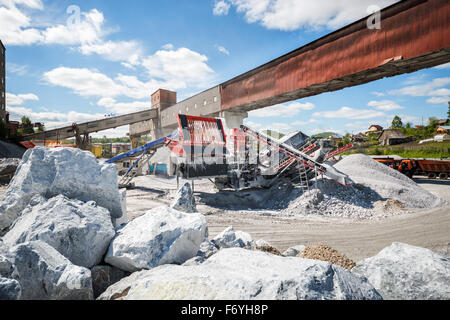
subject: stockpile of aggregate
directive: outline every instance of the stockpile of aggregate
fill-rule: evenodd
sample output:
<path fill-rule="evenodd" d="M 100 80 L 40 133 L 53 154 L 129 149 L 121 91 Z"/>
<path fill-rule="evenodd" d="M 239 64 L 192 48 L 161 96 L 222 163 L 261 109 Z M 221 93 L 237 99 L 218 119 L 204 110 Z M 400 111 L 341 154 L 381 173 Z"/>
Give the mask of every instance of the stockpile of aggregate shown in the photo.
<path fill-rule="evenodd" d="M 315 244 L 308 247 L 296 256 L 302 258 L 316 260 L 326 261 L 331 263 L 345 268 L 349 270 L 356 266 L 356 262 L 350 259 L 336 250 L 325 244 L 318 243 L 320 244 Z"/>
<path fill-rule="evenodd" d="M 408 212 L 408 209 L 430 209 L 444 205 L 445 201 L 425 190 L 412 180 L 400 173 L 364 155 L 359 154 L 347 157 L 335 165 L 336 169 L 348 175 L 354 183 L 348 187 L 343 186 L 332 180 L 325 178 L 318 180 L 317 186 L 304 193 L 300 189 L 295 189 L 288 198 L 289 203 L 288 207 L 282 210 L 280 214 L 288 216 L 309 215 L 363 219 L 370 219 L 390 216 Z"/>

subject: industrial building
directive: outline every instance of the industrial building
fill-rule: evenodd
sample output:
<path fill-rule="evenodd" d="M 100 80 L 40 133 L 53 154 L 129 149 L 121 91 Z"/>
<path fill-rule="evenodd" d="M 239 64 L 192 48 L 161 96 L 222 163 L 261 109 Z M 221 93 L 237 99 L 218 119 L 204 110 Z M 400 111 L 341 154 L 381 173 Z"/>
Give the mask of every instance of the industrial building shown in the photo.
<path fill-rule="evenodd" d="M 5 68 L 6 62 L 5 57 L 6 49 L 3 44 L 1 40 L 0 41 L 0 119 L 6 122 L 6 66 Z"/>

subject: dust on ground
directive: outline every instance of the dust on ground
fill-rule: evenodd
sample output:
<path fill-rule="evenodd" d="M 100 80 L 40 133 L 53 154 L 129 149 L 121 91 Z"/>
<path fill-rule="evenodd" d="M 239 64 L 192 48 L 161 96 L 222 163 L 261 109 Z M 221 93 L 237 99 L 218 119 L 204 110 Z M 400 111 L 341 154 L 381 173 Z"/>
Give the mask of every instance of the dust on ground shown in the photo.
<path fill-rule="evenodd" d="M 297 245 L 303 245 L 307 246 L 318 243 L 325 243 L 344 253 L 351 259 L 356 261 L 373 256 L 394 242 L 401 242 L 430 249 L 439 253 L 450 256 L 450 205 L 432 209 L 415 209 L 407 214 L 394 215 L 377 220 L 366 220 L 345 218 L 314 216 L 279 216 L 275 211 L 249 207 L 246 199 L 250 198 L 249 192 L 256 193 L 261 200 L 271 196 L 270 190 L 262 190 L 243 191 L 236 193 L 232 191 L 221 192 L 219 197 L 212 181 L 207 180 L 202 180 L 194 182 L 194 193 L 198 201 L 197 209 L 206 216 L 208 222 L 210 238 L 214 237 L 230 226 L 251 234 L 254 240 L 263 239 L 267 241 L 282 252 L 290 247 Z M 171 199 L 178 189 L 176 179 L 152 176 L 143 176 L 135 179 L 136 189 L 127 191 L 127 204 L 129 217 L 134 218 L 157 206 L 170 204 Z M 424 189 L 450 202 L 450 181 L 421 179 L 414 179 Z M 394 200 L 377 204 L 386 207 L 386 210 L 403 210 L 403 206 Z"/>

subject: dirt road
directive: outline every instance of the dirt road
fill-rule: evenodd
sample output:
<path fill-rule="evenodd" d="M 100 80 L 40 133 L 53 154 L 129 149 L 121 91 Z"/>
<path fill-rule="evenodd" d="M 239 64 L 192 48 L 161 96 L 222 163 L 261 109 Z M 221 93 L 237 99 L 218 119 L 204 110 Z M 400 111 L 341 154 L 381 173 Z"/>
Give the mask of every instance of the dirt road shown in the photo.
<path fill-rule="evenodd" d="M 283 251 L 291 246 L 303 244 L 307 245 L 319 242 L 325 243 L 331 246 L 357 261 L 375 255 L 381 250 L 394 242 L 402 242 L 427 248 L 444 254 L 450 255 L 450 181 L 415 179 L 419 184 L 429 191 L 447 200 L 449 204 L 445 207 L 431 210 L 423 210 L 412 214 L 408 214 L 375 221 L 357 221 L 345 219 L 319 218 L 286 218 L 260 215 L 247 212 L 215 209 L 208 206 L 198 205 L 199 211 L 205 214 L 207 218 L 211 238 L 215 236 L 229 226 L 250 233 L 255 240 L 264 239 Z M 139 177 L 136 181 L 139 189 L 128 191 L 127 202 L 129 214 L 133 216 L 138 216 L 150 208 L 171 202 L 167 198 L 168 193 L 176 191 L 176 183 L 172 180 L 150 177 Z M 207 192 L 214 193 L 212 184 L 207 181 L 196 182 L 195 188 L 197 196 L 201 192 Z"/>
<path fill-rule="evenodd" d="M 199 211 L 206 215 L 209 227 L 211 238 L 215 236 L 229 226 L 250 233 L 255 240 L 263 239 L 268 241 L 282 251 L 291 246 L 303 244 L 307 245 L 319 242 L 328 244 L 356 261 L 375 255 L 382 249 L 394 242 L 402 242 L 427 248 L 446 255 L 450 257 L 450 204 L 442 208 L 420 211 L 410 214 L 374 221 L 356 221 L 344 219 L 318 218 L 310 219 L 271 217 L 258 214 L 244 213 L 238 210 L 233 211 L 217 209 L 202 205 L 198 206 Z M 127 192 L 127 203 L 128 213 L 132 218 L 140 215 L 150 209 L 161 205 L 170 203 L 169 194 L 175 192 L 177 188 L 175 180 L 151 177 L 139 177 L 135 179 L 137 188 Z M 450 202 L 450 181 L 418 179 L 416 181 L 426 189 L 436 194 Z M 207 181 L 196 183 L 195 190 L 202 192 L 215 192 L 211 183 Z M 0 197 L 2 198 L 6 189 L 0 187 Z"/>
<path fill-rule="evenodd" d="M 211 236 L 216 235 L 229 225 L 233 225 L 236 230 L 241 230 L 250 233 L 254 239 L 265 239 L 280 250 L 284 250 L 291 246 L 302 244 L 307 245 L 319 242 L 326 243 L 356 261 L 376 255 L 380 251 L 394 242 L 401 242 L 426 248 L 450 256 L 450 204 L 445 207 L 376 221 L 355 222 L 345 221 L 338 219 L 320 221 L 276 218 L 272 217 L 250 217 L 239 214 L 215 214 L 207 217 Z M 431 181 L 419 179 L 415 180 L 426 189 L 439 195 L 450 203 L 450 181 Z"/>

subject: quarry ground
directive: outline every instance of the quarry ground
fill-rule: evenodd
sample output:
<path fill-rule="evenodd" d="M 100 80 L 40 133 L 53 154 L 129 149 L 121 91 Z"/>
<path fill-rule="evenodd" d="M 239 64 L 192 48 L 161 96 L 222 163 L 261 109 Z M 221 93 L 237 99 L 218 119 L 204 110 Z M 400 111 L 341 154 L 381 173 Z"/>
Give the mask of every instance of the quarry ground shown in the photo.
<path fill-rule="evenodd" d="M 208 205 L 201 204 L 197 206 L 199 211 L 206 215 L 211 239 L 231 225 L 237 230 L 241 230 L 251 234 L 254 240 L 263 239 L 269 242 L 281 251 L 296 245 L 308 245 L 320 242 L 325 243 L 336 249 L 356 261 L 373 256 L 394 242 L 401 242 L 430 249 L 450 257 L 450 181 L 430 180 L 419 177 L 416 182 L 425 189 L 449 202 L 445 207 L 428 210 L 416 210 L 412 213 L 376 220 L 370 220 L 358 221 L 349 219 L 312 216 L 311 218 L 297 217 L 281 217 L 267 216 L 263 210 L 223 209 L 223 203 L 229 201 L 230 207 L 234 206 L 239 197 L 229 196 L 231 192 L 218 195 L 212 183 L 208 180 L 196 181 L 194 189 L 197 197 L 208 200 Z M 150 209 L 163 204 L 169 204 L 171 196 L 177 189 L 176 180 L 150 176 L 135 178 L 136 189 L 127 191 L 127 201 L 128 213 L 131 218 L 138 216 Z M 244 196 L 240 201 L 240 207 L 247 205 Z M 214 198 L 220 199 L 220 204 L 214 207 Z"/>
<path fill-rule="evenodd" d="M 316 216 L 306 217 L 286 217 L 272 216 L 270 211 L 266 211 L 259 209 L 242 209 L 254 205 L 247 197 L 238 195 L 231 191 L 218 194 L 210 180 L 195 181 L 195 195 L 205 201 L 200 201 L 209 205 L 198 204 L 198 210 L 206 216 L 208 222 L 210 238 L 214 237 L 228 227 L 232 226 L 237 230 L 241 230 L 251 234 L 254 240 L 263 239 L 269 242 L 281 251 L 296 245 L 309 245 L 320 242 L 331 246 L 356 261 L 376 255 L 379 251 L 395 242 L 401 242 L 430 249 L 436 252 L 450 256 L 450 180 L 430 180 L 422 178 L 413 179 L 425 189 L 446 200 L 449 204 L 443 207 L 429 210 L 415 210 L 415 212 L 377 220 L 357 220 L 342 218 L 332 218 Z M 177 189 L 176 179 L 166 179 L 161 177 L 145 176 L 134 179 L 137 188 L 127 191 L 127 210 L 130 218 L 135 218 L 155 207 L 170 204 L 173 195 Z M 0 187 L 0 194 L 1 200 L 7 187 Z"/>

